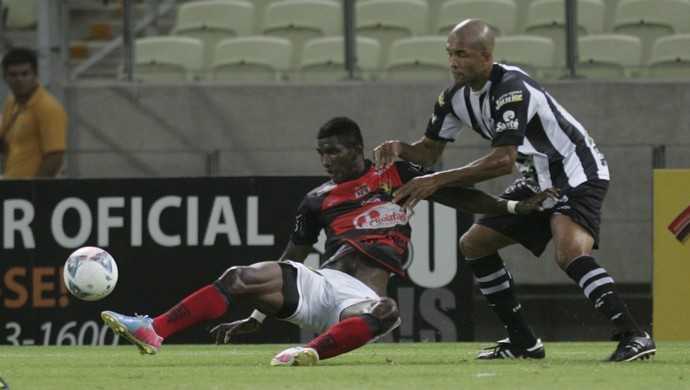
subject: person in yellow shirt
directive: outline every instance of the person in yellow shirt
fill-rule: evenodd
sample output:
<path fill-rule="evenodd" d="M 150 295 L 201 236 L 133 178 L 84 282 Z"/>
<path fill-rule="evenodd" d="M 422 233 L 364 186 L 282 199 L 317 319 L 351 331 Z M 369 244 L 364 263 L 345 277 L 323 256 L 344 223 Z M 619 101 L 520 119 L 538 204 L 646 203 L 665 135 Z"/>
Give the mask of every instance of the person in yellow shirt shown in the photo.
<path fill-rule="evenodd" d="M 3 163 L 3 176 L 7 179 L 15 179 L 39 177 L 54 177 L 61 171 L 66 143 L 67 116 L 61 103 L 38 82 L 37 59 L 35 51 L 24 48 L 13 48 L 2 59 L 3 77 L 12 93 L 5 101 L 0 124 L 0 139 L 2 143 Z"/>

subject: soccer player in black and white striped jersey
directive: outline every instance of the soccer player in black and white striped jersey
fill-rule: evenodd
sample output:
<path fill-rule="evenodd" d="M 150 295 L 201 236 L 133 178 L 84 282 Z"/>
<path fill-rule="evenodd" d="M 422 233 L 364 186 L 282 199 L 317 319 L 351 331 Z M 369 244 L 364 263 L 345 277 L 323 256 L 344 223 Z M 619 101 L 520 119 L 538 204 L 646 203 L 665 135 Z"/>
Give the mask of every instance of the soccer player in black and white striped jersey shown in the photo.
<path fill-rule="evenodd" d="M 619 343 L 609 360 L 626 361 L 649 357 L 657 351 L 654 342 L 636 323 L 616 291 L 614 281 L 592 256 L 592 249 L 597 248 L 602 203 L 608 188 L 609 173 L 606 161 L 583 126 L 534 80 L 520 68 L 493 62 L 494 35 L 489 26 L 481 20 L 465 20 L 457 25 L 449 35 L 447 45 L 450 69 L 456 81 L 439 96 L 424 136 L 410 145 L 397 140 L 385 142 L 374 149 L 376 164 L 381 168 L 400 158 L 428 166 L 434 164 L 441 155 L 447 142 L 452 142 L 465 126 L 491 142 L 492 149 L 487 155 L 465 166 L 415 178 L 397 191 L 395 200 L 410 208 L 443 187 L 467 186 L 511 173 L 516 164 L 522 176 L 501 195 L 511 201 L 518 201 L 544 189 L 557 188 L 562 196 L 544 212 L 534 216 L 505 215 L 485 217 L 476 222 L 460 240 L 460 247 L 490 305 L 505 325 L 509 336 L 494 347 L 480 352 L 477 358 L 486 359 L 515 358 L 544 358 L 544 347 L 527 324 L 513 290 L 513 281 L 497 251 L 518 242 L 539 257 L 550 240 L 554 239 L 557 264 L 581 287 L 596 309 L 613 322 Z"/>

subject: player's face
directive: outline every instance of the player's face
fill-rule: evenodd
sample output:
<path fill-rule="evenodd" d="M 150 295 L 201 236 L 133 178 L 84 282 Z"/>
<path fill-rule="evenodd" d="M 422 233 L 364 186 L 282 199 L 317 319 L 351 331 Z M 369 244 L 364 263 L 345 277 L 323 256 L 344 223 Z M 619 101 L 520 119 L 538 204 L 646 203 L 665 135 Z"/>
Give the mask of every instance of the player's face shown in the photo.
<path fill-rule="evenodd" d="M 30 63 L 9 65 L 4 74 L 5 80 L 9 88 L 16 97 L 24 97 L 31 93 L 37 84 L 37 75 Z"/>
<path fill-rule="evenodd" d="M 330 177 L 337 183 L 353 179 L 357 177 L 362 172 L 359 172 L 360 163 L 363 158 L 361 153 L 361 149 L 356 147 L 345 145 L 335 136 L 318 139 L 317 153 L 319 153 L 322 165 Z"/>
<path fill-rule="evenodd" d="M 487 58 L 486 54 L 479 50 L 473 47 L 465 40 L 455 34 L 449 34 L 446 48 L 449 58 L 449 62 L 450 70 L 456 83 L 476 87 L 477 82 L 483 84 L 484 80 L 484 73 L 488 62 L 492 62 L 490 56 Z"/>

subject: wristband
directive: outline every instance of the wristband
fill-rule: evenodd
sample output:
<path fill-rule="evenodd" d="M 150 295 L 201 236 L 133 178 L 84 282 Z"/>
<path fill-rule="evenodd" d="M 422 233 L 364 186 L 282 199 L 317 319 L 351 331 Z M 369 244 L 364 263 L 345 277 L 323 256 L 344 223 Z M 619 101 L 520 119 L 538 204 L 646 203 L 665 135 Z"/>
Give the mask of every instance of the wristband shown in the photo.
<path fill-rule="evenodd" d="M 256 319 L 259 323 L 263 323 L 263 322 L 267 316 L 263 313 L 257 310 L 255 310 L 251 313 L 250 318 Z"/>
<path fill-rule="evenodd" d="M 508 213 L 513 214 L 517 214 L 516 208 L 518 203 L 520 203 L 518 201 L 510 200 L 508 200 L 506 205 L 507 211 Z"/>

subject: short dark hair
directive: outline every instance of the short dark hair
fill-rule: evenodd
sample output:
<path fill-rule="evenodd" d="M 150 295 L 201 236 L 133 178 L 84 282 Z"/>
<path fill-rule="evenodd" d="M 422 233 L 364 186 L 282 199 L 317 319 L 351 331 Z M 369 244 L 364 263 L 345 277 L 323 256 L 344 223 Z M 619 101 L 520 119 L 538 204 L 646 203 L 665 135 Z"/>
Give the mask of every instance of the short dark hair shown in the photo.
<path fill-rule="evenodd" d="M 320 139 L 335 136 L 344 144 L 350 146 L 359 146 L 363 147 L 363 138 L 358 124 L 352 119 L 345 117 L 335 117 L 326 122 L 319 130 L 317 139 Z"/>
<path fill-rule="evenodd" d="M 3 72 L 6 72 L 11 65 L 15 65 L 29 63 L 36 74 L 37 73 L 38 65 L 37 57 L 35 51 L 31 49 L 22 47 L 16 47 L 7 52 L 4 56 L 2 60 L 2 66 Z"/>

